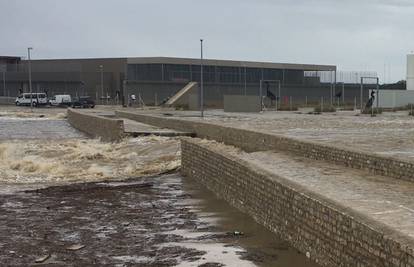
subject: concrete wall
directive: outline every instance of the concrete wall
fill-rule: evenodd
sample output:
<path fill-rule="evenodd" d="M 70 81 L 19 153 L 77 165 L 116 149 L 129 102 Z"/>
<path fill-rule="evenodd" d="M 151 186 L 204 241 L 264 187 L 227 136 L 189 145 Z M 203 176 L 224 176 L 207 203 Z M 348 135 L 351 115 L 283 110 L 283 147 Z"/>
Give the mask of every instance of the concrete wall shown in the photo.
<path fill-rule="evenodd" d="M 138 95 L 139 93 L 147 105 L 152 105 L 157 97 L 158 103 L 174 94 L 187 84 L 187 82 L 128 81 L 126 88 L 126 94 L 133 94 Z M 322 96 L 324 99 L 324 103 L 330 103 L 330 97 L 331 93 L 330 84 L 319 84 L 318 86 L 292 85 L 283 85 L 280 92 L 281 98 L 281 104 L 287 105 L 291 99 L 294 105 L 298 104 L 302 105 L 306 103 L 320 103 Z M 212 107 L 223 107 L 223 95 L 244 95 L 244 93 L 251 96 L 259 96 L 259 83 L 248 83 L 245 90 L 243 83 L 235 84 L 205 83 L 204 87 L 205 105 Z M 341 105 L 343 100 L 348 104 L 354 104 L 355 99 L 359 107 L 360 91 L 360 84 L 347 84 L 344 89 L 344 98 L 339 98 Z M 363 94 L 363 103 L 369 100 L 368 90 L 376 87 L 373 85 L 364 85 Z M 277 96 L 278 92 L 274 85 L 270 85 L 269 90 Z M 335 93 L 342 91 L 342 85 L 336 85 Z M 336 103 L 337 99 L 333 96 L 333 102 Z M 265 96 L 265 88 L 263 92 Z"/>
<path fill-rule="evenodd" d="M 194 139 L 182 139 L 182 174 L 197 179 L 217 195 L 253 217 L 256 221 L 282 237 L 303 253 L 309 254 L 311 259 L 324 266 L 414 266 L 413 247 L 412 241 L 404 239 L 390 229 L 370 220 L 362 215 L 348 210 L 339 203 L 334 203 L 321 196 L 307 190 L 300 186 L 257 167 L 242 159 L 226 154 L 225 149 L 215 148 Z"/>
<path fill-rule="evenodd" d="M 414 90 L 379 90 L 379 107 L 384 108 L 392 108 L 401 107 L 405 106 L 409 104 L 414 104 Z M 375 107 L 377 107 L 377 102 L 375 98 L 373 105 Z"/>
<path fill-rule="evenodd" d="M 67 112 L 69 122 L 73 127 L 94 137 L 101 137 L 105 141 L 117 141 L 121 140 L 124 136 L 124 127 L 123 120 L 117 119 L 108 118 L 92 114 L 74 110 L 69 108 Z"/>
<path fill-rule="evenodd" d="M 198 110 L 200 109 L 199 100 L 199 95 L 197 94 L 189 94 L 188 97 L 188 106 L 189 110 Z"/>
<path fill-rule="evenodd" d="M 236 95 L 224 95 L 224 111 L 227 112 L 260 112 L 261 110 L 261 104 L 260 97 L 258 96 Z"/>
<path fill-rule="evenodd" d="M 161 127 L 174 129 L 182 131 L 195 133 L 198 137 L 210 139 L 239 147 L 248 152 L 255 151 L 278 150 L 290 152 L 296 154 L 312 159 L 326 161 L 357 169 L 361 169 L 372 173 L 410 181 L 414 181 L 414 164 L 410 162 L 395 159 L 388 157 L 346 149 L 342 149 L 314 142 L 299 140 L 251 130 L 247 130 L 201 122 L 197 122 L 168 117 L 164 117 L 121 111 L 116 111 L 118 116 Z"/>

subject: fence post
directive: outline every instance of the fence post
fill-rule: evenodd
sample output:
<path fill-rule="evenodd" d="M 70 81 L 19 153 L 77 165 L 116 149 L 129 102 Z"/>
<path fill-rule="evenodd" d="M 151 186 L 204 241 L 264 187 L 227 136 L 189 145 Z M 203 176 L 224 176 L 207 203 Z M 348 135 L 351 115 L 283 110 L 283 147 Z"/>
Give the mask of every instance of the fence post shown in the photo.
<path fill-rule="evenodd" d="M 321 98 L 321 103 L 320 101 L 321 105 L 321 114 L 323 111 L 323 95 Z"/>
<path fill-rule="evenodd" d="M 358 110 L 357 109 L 357 99 L 358 98 L 354 97 L 354 111 Z"/>

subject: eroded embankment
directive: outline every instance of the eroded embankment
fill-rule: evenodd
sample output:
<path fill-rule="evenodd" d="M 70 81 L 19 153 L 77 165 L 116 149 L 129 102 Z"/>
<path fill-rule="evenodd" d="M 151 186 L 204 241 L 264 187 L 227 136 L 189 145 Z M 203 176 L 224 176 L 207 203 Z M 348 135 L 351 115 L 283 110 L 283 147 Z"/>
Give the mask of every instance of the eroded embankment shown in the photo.
<path fill-rule="evenodd" d="M 17 140 L 0 142 L 0 183 L 20 184 L 29 183 L 58 183 L 83 182 L 110 179 L 120 179 L 160 173 L 177 168 L 180 164 L 180 155 L 179 142 L 177 138 L 157 137 L 151 137 L 127 138 L 117 143 L 102 142 L 98 139 L 85 139 L 51 140 L 46 142 L 42 140 Z"/>

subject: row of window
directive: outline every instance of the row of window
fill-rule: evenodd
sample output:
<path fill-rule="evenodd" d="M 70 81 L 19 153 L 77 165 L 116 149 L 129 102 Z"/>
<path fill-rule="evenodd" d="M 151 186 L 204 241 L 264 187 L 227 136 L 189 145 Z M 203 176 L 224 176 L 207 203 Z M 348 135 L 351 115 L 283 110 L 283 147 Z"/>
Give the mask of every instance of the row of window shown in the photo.
<path fill-rule="evenodd" d="M 304 80 L 304 72 L 300 70 L 263 69 L 257 68 L 234 67 L 212 66 L 203 66 L 203 81 L 208 82 L 233 83 L 255 83 L 261 80 L 279 80 L 285 83 L 296 84 L 301 84 Z M 201 71 L 201 67 L 197 65 L 149 64 L 129 64 L 128 67 L 127 80 L 146 81 L 200 81 Z"/>

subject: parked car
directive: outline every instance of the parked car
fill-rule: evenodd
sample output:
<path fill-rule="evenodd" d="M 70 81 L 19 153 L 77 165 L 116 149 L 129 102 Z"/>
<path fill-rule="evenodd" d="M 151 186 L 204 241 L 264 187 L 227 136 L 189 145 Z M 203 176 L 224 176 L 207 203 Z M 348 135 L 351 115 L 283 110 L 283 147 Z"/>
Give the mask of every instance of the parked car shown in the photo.
<path fill-rule="evenodd" d="M 26 105 L 29 106 L 31 105 L 31 101 L 33 106 L 44 105 L 48 104 L 47 103 L 47 98 L 45 93 L 31 93 L 33 94 L 27 93 L 23 93 L 16 98 L 15 102 L 16 106 Z"/>
<path fill-rule="evenodd" d="M 95 106 L 95 102 L 88 96 L 80 96 L 82 97 L 75 98 L 72 102 L 72 107 L 75 108 L 77 107 L 82 108 L 94 108 Z"/>
<path fill-rule="evenodd" d="M 70 95 L 56 95 L 49 99 L 49 104 L 52 106 L 71 106 L 72 104 L 72 100 Z"/>

